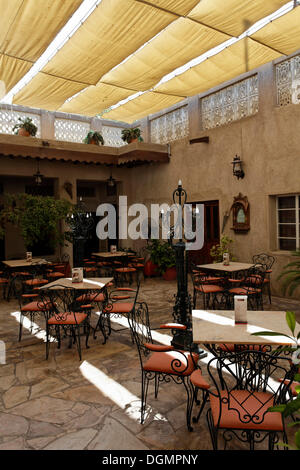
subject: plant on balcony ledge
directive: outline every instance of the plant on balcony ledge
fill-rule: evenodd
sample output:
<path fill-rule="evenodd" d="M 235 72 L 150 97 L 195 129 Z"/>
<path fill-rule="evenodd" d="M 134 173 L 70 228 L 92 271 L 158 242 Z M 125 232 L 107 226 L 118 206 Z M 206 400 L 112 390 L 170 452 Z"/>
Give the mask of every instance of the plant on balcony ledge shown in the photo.
<path fill-rule="evenodd" d="M 38 128 L 37 127 L 33 122 L 31 118 L 23 118 L 19 117 L 18 119 L 19 123 L 16 124 L 13 128 L 13 130 L 14 134 L 24 136 L 35 136 L 37 132 Z"/>
<path fill-rule="evenodd" d="M 141 132 L 139 128 L 129 128 L 127 129 L 123 129 L 121 135 L 121 137 L 123 141 L 129 143 L 127 144 L 134 142 L 143 142 L 143 138 L 141 136 Z"/>
<path fill-rule="evenodd" d="M 83 141 L 83 143 L 87 144 L 100 145 L 104 145 L 104 140 L 102 136 L 99 132 L 95 131 L 89 131 L 87 135 Z"/>

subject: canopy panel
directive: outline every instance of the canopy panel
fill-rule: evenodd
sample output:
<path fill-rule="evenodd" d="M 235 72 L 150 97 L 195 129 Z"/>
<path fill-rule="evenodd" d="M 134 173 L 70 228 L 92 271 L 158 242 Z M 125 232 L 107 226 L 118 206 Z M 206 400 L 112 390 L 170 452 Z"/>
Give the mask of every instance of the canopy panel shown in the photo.
<path fill-rule="evenodd" d="M 83 92 L 74 97 L 72 100 L 65 103 L 59 108 L 59 111 L 71 113 L 84 114 L 82 115 L 93 116 L 101 112 L 116 103 L 134 94 L 134 90 L 131 90 L 101 83 L 96 86 L 90 86 Z"/>
<path fill-rule="evenodd" d="M 175 14 L 180 16 L 184 16 L 186 15 L 198 4 L 199 0 L 145 0 L 147 1 L 141 0 L 136 0 L 137 2 L 141 2 L 150 4 L 158 8 L 160 8 L 171 12 Z"/>
<path fill-rule="evenodd" d="M 171 106 L 177 103 L 183 99 L 183 97 L 179 97 L 166 95 L 160 93 L 152 92 L 146 92 L 145 94 L 141 95 L 135 99 L 130 101 L 123 105 L 106 113 L 103 117 L 108 119 L 117 120 L 129 123 L 131 123 L 145 116 L 145 109 L 147 109 L 147 114 L 152 114 L 160 110 Z"/>
<path fill-rule="evenodd" d="M 148 89 L 157 84 L 162 77 L 196 57 L 202 54 L 230 38 L 231 37 L 196 23 L 186 18 L 179 18 L 169 26 L 144 47 L 131 56 L 128 60 L 105 75 L 102 79 L 103 82 L 126 87 L 130 87 L 138 91 L 143 91 Z"/>
<path fill-rule="evenodd" d="M 249 38 L 244 38 L 211 57 L 180 75 L 163 84 L 160 85 L 154 90 L 163 93 L 178 95 L 180 93 L 187 96 L 191 96 L 205 91 L 246 72 L 254 69 L 281 56 L 280 54 L 267 47 L 256 42 Z"/>
<path fill-rule="evenodd" d="M 287 3 L 287 0 L 256 0 L 252 1 L 230 0 L 201 0 L 188 15 L 189 18 L 215 28 L 223 32 L 234 36 L 238 36 L 259 20 L 272 13 Z"/>
<path fill-rule="evenodd" d="M 284 54 L 289 55 L 298 49 L 300 45 L 300 7 L 299 7 L 292 10 L 285 15 L 270 23 L 260 30 L 251 36 L 254 39 L 271 47 Z"/>

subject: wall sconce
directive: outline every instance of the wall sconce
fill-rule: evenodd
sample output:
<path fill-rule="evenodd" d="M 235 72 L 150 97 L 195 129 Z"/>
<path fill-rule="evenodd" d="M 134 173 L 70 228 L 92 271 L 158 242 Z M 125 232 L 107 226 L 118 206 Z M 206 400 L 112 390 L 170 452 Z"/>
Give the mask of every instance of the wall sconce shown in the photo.
<path fill-rule="evenodd" d="M 40 173 L 39 164 L 39 159 L 37 159 L 37 173 L 33 175 L 33 176 L 35 180 L 35 184 L 39 186 L 40 185 L 42 184 L 44 176 Z"/>
<path fill-rule="evenodd" d="M 245 175 L 245 174 L 242 167 L 242 161 L 239 156 L 236 155 L 231 163 L 233 164 L 233 175 L 237 177 L 237 179 L 243 179 Z"/>

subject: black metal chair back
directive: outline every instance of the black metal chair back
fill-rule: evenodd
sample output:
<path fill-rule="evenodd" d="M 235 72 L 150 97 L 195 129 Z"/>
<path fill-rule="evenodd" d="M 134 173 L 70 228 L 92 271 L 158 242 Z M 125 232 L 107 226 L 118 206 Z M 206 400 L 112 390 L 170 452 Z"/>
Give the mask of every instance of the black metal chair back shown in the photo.
<path fill-rule="evenodd" d="M 82 312 L 81 306 L 86 304 L 89 302 L 84 297 L 89 298 L 90 292 L 87 290 L 82 293 L 80 292 L 82 299 L 78 301 L 79 291 L 71 287 L 67 287 L 60 285 L 55 285 L 44 289 L 40 289 L 40 298 L 41 306 L 46 313 L 48 320 L 50 316 L 54 316 L 56 321 L 63 322 L 67 320 L 68 315 L 73 315 L 75 324 L 77 323 L 76 313 Z"/>
<path fill-rule="evenodd" d="M 140 303 L 135 303 L 135 307 L 132 311 L 128 317 L 128 320 L 132 335 L 138 351 L 141 366 L 143 369 L 143 364 L 145 360 L 151 352 L 145 345 L 153 343 L 149 318 L 149 313 L 148 306 L 146 302 L 138 302 Z"/>
<path fill-rule="evenodd" d="M 265 253 L 261 253 L 261 254 L 254 255 L 252 259 L 254 264 L 258 265 L 260 264 L 266 266 L 266 269 L 269 270 L 271 269 L 275 261 L 275 257 L 271 255 L 269 255 Z"/>
<path fill-rule="evenodd" d="M 261 424 L 264 420 L 269 407 L 279 404 L 286 403 L 288 396 L 288 392 L 291 385 L 296 371 L 291 366 L 290 359 L 287 357 L 277 356 L 264 352 L 251 349 L 238 352 L 229 353 L 222 357 L 215 357 L 209 361 L 207 368 L 209 376 L 213 383 L 211 395 L 218 398 L 219 402 L 219 413 L 217 427 L 220 423 L 223 412 L 235 412 L 235 416 L 238 420 L 240 429 L 250 424 L 257 425 Z M 240 395 L 239 391 L 245 392 Z"/>

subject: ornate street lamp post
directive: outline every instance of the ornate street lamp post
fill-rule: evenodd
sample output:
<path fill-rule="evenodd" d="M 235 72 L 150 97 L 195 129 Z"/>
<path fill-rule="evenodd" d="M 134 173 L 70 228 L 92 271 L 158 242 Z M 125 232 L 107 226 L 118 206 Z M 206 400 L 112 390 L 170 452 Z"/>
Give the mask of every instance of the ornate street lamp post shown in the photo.
<path fill-rule="evenodd" d="M 87 240 L 90 231 L 94 225 L 94 221 L 91 213 L 88 213 L 86 206 L 80 197 L 80 200 L 76 206 L 74 211 L 71 216 L 67 217 L 67 222 L 70 227 L 72 239 L 73 239 L 74 253 L 73 267 L 83 267 L 84 247 Z"/>
<path fill-rule="evenodd" d="M 176 233 L 176 225 L 181 222 L 181 228 L 183 229 L 184 223 L 183 212 L 187 199 L 187 195 L 186 191 L 182 186 L 181 180 L 178 181 L 178 186 L 173 193 L 173 203 L 179 208 L 181 219 L 170 228 L 170 237 L 169 239 L 175 252 L 176 260 L 177 284 L 177 291 L 175 303 L 173 310 L 173 317 L 176 323 L 184 324 L 187 328 L 187 330 L 174 330 L 171 344 L 176 348 L 183 349 L 185 350 L 191 348 L 191 349 L 200 353 L 200 357 L 204 357 L 207 355 L 203 350 L 199 350 L 198 345 L 194 344 L 192 336 L 192 303 L 191 296 L 188 291 L 188 257 L 186 249 L 186 242 L 183 240 L 182 235 L 183 230 L 181 230 L 181 237 L 175 244 L 174 237 Z"/>

